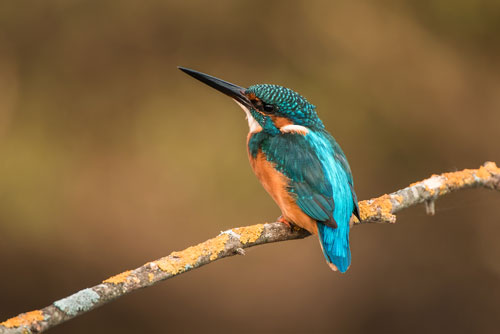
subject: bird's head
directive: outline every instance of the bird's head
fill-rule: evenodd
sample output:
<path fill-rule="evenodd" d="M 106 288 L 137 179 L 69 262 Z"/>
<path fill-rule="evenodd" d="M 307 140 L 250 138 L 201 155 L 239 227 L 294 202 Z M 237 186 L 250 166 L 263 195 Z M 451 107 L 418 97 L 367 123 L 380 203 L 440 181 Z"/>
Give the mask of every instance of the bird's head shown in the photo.
<path fill-rule="evenodd" d="M 272 135 L 276 135 L 281 133 L 294 132 L 305 134 L 311 129 L 320 129 L 325 128 L 316 113 L 315 106 L 309 103 L 304 97 L 292 90 L 278 85 L 264 84 L 253 85 L 248 88 L 241 87 L 206 74 L 186 68 L 180 67 L 178 68 L 184 72 L 227 95 L 234 99 L 242 108 L 246 112 L 249 125 L 251 132 L 265 131 Z"/>

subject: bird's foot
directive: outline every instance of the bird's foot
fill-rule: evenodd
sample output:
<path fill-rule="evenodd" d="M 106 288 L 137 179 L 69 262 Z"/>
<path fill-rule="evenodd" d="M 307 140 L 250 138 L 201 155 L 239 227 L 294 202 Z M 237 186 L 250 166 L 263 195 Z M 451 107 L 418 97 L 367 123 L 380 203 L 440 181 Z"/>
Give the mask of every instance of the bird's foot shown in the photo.
<path fill-rule="evenodd" d="M 283 216 L 281 216 L 277 218 L 277 222 L 279 222 L 285 224 L 290 230 L 290 232 L 293 232 L 294 230 L 295 224 L 286 220 Z"/>

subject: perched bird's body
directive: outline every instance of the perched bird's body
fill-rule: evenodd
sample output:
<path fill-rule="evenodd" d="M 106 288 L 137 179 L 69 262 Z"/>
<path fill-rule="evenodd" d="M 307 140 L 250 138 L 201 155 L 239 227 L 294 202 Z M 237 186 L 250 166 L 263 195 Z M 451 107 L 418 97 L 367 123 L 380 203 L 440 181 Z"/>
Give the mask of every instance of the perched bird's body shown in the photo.
<path fill-rule="evenodd" d="M 325 129 L 323 124 L 316 114 L 315 107 L 304 98 L 292 90 L 276 85 L 256 85 L 246 89 L 196 71 L 180 68 L 185 72 L 232 97 L 245 111 L 249 125 L 249 133 L 247 137 L 247 144 L 249 159 L 254 172 L 266 190 L 282 210 L 282 222 L 295 224 L 318 236 L 326 259 L 332 269 L 346 272 L 351 262 L 351 256 L 349 244 L 349 223 L 353 213 L 359 218 L 357 202 L 350 167 L 344 154 L 335 140 Z"/>

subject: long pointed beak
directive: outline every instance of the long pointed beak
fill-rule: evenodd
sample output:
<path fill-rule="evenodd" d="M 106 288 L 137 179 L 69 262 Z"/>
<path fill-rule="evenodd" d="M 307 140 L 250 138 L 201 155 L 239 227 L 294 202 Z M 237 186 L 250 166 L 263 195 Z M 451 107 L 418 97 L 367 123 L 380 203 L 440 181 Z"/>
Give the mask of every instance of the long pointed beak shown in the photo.
<path fill-rule="evenodd" d="M 200 81 L 217 90 L 229 96 L 239 103 L 245 106 L 245 107 L 250 108 L 251 104 L 249 100 L 244 93 L 246 88 L 238 86 L 220 79 L 197 71 L 179 66 L 178 65 L 178 69 Z"/>

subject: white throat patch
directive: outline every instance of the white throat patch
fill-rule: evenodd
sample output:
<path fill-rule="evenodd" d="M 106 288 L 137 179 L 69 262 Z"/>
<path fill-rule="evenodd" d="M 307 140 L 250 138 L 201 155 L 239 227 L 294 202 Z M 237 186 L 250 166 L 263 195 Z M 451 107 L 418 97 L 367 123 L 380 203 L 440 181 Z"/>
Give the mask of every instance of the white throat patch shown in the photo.
<path fill-rule="evenodd" d="M 236 103 L 244 110 L 246 114 L 246 118 L 248 122 L 249 128 L 250 133 L 256 133 L 262 131 L 262 127 L 260 125 L 253 117 L 248 109 L 243 105 L 237 101 L 235 100 Z"/>
<path fill-rule="evenodd" d="M 289 124 L 281 127 L 280 130 L 283 133 L 298 133 L 304 135 L 305 135 L 309 132 L 308 128 L 300 125 Z"/>

